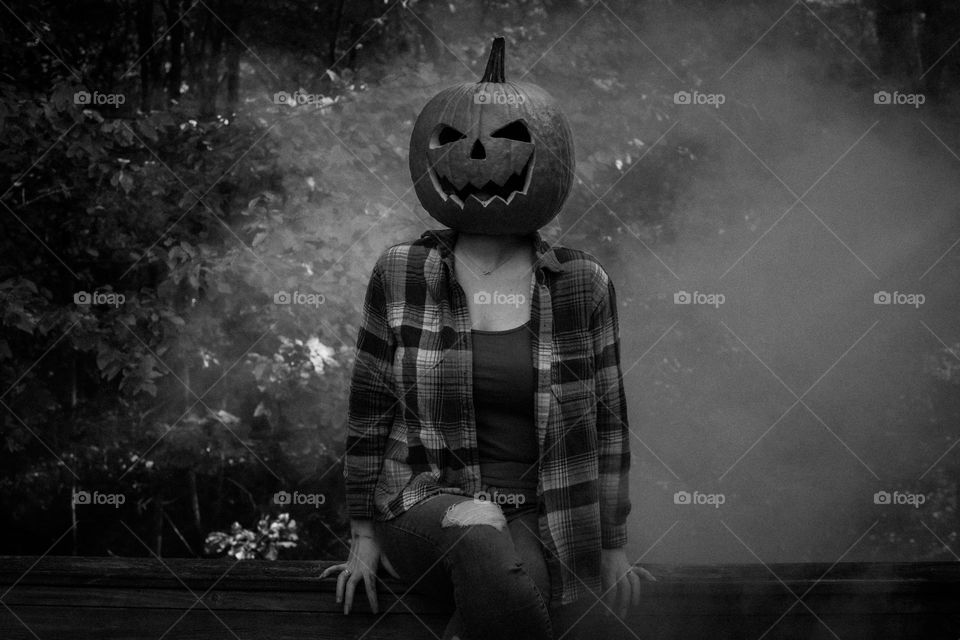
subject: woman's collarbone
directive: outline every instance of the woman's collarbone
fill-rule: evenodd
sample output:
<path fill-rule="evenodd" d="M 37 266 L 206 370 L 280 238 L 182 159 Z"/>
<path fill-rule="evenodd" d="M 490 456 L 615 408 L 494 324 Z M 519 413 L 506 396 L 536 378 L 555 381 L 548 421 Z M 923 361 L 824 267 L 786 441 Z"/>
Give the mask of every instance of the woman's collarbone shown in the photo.
<path fill-rule="evenodd" d="M 528 287 L 517 287 L 514 283 L 493 281 L 467 291 L 467 302 L 473 328 L 482 331 L 498 331 L 511 329 L 523 324 L 529 319 L 531 306 Z"/>

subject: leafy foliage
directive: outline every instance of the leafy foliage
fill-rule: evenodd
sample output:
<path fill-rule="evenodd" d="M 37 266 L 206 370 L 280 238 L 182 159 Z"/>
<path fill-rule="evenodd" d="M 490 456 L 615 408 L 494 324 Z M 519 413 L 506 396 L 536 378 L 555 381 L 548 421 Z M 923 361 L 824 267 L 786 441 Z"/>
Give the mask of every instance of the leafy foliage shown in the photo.
<path fill-rule="evenodd" d="M 276 560 L 280 550 L 296 547 L 298 539 L 296 521 L 291 519 L 288 513 L 280 513 L 275 520 L 264 514 L 258 523 L 256 532 L 243 528 L 237 521 L 232 524 L 229 532 L 218 531 L 210 532 L 205 541 L 205 552 L 212 555 L 226 554 L 239 560 L 252 559 Z"/>

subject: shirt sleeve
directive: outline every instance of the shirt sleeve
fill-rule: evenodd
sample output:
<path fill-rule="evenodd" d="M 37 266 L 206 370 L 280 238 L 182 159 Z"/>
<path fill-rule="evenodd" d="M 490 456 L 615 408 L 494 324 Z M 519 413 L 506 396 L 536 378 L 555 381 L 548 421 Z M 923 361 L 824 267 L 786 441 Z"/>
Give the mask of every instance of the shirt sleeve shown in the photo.
<path fill-rule="evenodd" d="M 396 345 L 386 315 L 386 295 L 381 264 L 378 260 L 370 279 L 363 304 L 357 342 L 356 355 L 349 393 L 345 462 L 343 471 L 349 517 L 353 519 L 371 519 L 375 516 L 374 491 L 383 461 L 386 446 L 396 407 L 393 362 Z"/>
<path fill-rule="evenodd" d="M 615 287 L 609 277 L 604 277 L 605 289 L 593 313 L 592 320 L 596 374 L 596 405 L 599 464 L 601 530 L 601 547 L 607 549 L 623 547 L 627 540 L 626 520 L 631 508 L 629 496 L 629 471 L 631 463 L 628 420 L 620 359 L 619 328 Z"/>

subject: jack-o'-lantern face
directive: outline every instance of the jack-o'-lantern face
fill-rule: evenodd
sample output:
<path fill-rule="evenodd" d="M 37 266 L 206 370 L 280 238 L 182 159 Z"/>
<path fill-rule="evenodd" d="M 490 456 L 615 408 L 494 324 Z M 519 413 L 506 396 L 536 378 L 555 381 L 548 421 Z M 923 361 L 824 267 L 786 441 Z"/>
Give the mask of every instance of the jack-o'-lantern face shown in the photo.
<path fill-rule="evenodd" d="M 424 107 L 415 124 L 410 144 L 410 170 L 420 202 L 430 215 L 449 227 L 465 232 L 495 235 L 529 233 L 545 225 L 558 213 L 569 192 L 572 183 L 573 147 L 569 125 L 549 94 L 533 84 L 504 82 L 503 76 L 503 38 L 496 38 L 483 80 L 449 88 L 439 93 Z"/>

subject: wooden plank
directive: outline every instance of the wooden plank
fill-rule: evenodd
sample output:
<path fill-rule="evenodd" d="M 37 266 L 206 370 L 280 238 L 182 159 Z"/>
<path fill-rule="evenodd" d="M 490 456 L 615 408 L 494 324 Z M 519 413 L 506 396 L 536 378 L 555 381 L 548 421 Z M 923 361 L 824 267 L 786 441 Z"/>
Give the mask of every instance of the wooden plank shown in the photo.
<path fill-rule="evenodd" d="M 11 607 L 13 613 L 0 606 L 0 638 L 7 640 L 59 640 L 66 637 L 72 640 L 128 640 L 132 638 L 179 640 L 212 640 L 216 639 L 271 640 L 337 640 L 362 637 L 366 640 L 434 640 L 442 634 L 449 616 L 422 616 L 418 619 L 411 615 L 353 616 L 291 612 L 267 612 L 238 610 L 214 614 L 200 606 L 186 613 L 174 610 L 83 607 L 61 606 L 27 607 Z"/>
<path fill-rule="evenodd" d="M 177 583 L 171 572 L 185 581 L 215 579 L 226 573 L 230 582 L 258 584 L 281 581 L 285 589 L 312 589 L 319 574 L 336 561 L 275 561 L 215 559 L 166 558 L 161 561 L 151 558 L 46 556 L 40 559 L 31 556 L 0 556 L 0 585 L 29 571 L 32 580 L 43 576 L 57 580 L 96 579 L 106 584 L 148 580 Z M 777 576 L 786 582 L 811 583 L 826 573 L 823 583 L 880 582 L 957 583 L 960 578 L 960 562 L 923 562 L 919 563 L 839 563 L 834 566 L 826 563 L 796 563 L 709 565 L 643 564 L 663 582 L 691 584 L 716 583 L 723 585 L 754 582 L 779 583 Z"/>
<path fill-rule="evenodd" d="M 344 617 L 333 596 L 334 579 L 319 580 L 319 575 L 330 562 L 250 561 L 134 558 L 44 557 L 0 557 L 0 638 L 158 638 L 174 625 L 165 638 L 273 638 L 437 638 L 450 614 L 417 590 L 387 578 L 380 590 L 381 616 L 371 614 L 363 594 L 358 592 L 354 613 Z M 707 566 L 644 565 L 659 578 L 655 583 L 643 583 L 642 603 L 624 622 L 600 617 L 605 608 L 598 604 L 564 640 L 649 637 L 694 639 L 755 637 L 776 638 L 960 638 L 960 563 L 842 563 L 835 566 L 820 564 L 728 565 Z M 555 612 L 563 630 L 578 618 L 582 608 Z"/>
<path fill-rule="evenodd" d="M 105 607 L 182 610 L 195 604 L 202 608 L 203 604 L 217 610 L 251 610 L 285 612 L 303 612 L 333 615 L 342 614 L 342 605 L 336 603 L 333 595 L 314 592 L 288 592 L 280 590 L 227 590 L 217 587 L 209 592 L 203 589 L 191 591 L 185 588 L 176 589 L 126 588 L 93 586 L 80 588 L 61 585 L 27 585 L 19 584 L 2 599 L 8 605 L 42 606 L 49 603 L 70 602 L 73 607 Z M 448 611 L 421 594 L 409 594 L 401 598 L 403 591 L 395 592 L 397 597 L 381 588 L 377 595 L 381 611 L 391 610 L 395 614 L 422 614 L 449 615 Z M 359 592 L 353 609 L 362 613 L 370 612 L 365 594 Z"/>
<path fill-rule="evenodd" d="M 220 584 L 208 592 L 204 588 L 191 591 L 185 588 L 116 587 L 20 584 L 4 596 L 4 602 L 10 605 L 42 606 L 46 603 L 70 601 L 74 607 L 105 607 L 182 610 L 200 601 L 213 609 L 248 610 L 336 614 L 342 611 L 331 593 L 298 591 L 290 592 L 277 589 L 251 590 L 226 589 Z M 750 590 L 740 594 L 719 594 L 706 591 L 694 592 L 663 592 L 656 586 L 645 586 L 641 604 L 635 615 L 720 615 L 724 614 L 757 615 L 763 612 L 782 613 L 798 600 L 784 589 Z M 814 590 L 803 598 L 804 603 L 819 614 L 883 614 L 893 609 L 902 614 L 950 614 L 958 611 L 957 593 L 901 594 L 879 598 L 874 593 L 834 594 Z M 392 608 L 394 613 L 443 614 L 447 611 L 421 594 L 394 590 L 393 595 L 382 587 L 378 593 L 381 612 Z M 355 610 L 362 612 L 369 610 L 364 596 L 355 600 Z M 800 602 L 795 607 L 805 608 Z"/>
<path fill-rule="evenodd" d="M 215 611 L 216 615 L 200 606 L 186 613 L 174 610 L 61 606 L 18 606 L 0 610 L 0 636 L 5 640 L 70 638 L 74 640 L 98 639 L 161 638 L 191 640 L 209 640 L 216 638 L 268 639 L 272 640 L 314 638 L 321 640 L 349 638 L 423 640 L 439 637 L 446 623 L 447 616 L 428 615 L 418 616 L 388 614 L 384 616 L 321 614 L 299 612 Z M 616 639 L 633 637 L 686 640 L 698 638 L 722 639 L 747 638 L 793 638 L 807 640 L 815 638 L 955 638 L 960 619 L 953 617 L 871 615 L 815 616 L 806 612 L 797 612 L 784 617 L 770 615 L 762 616 L 710 615 L 686 617 L 659 615 L 632 616 L 629 621 L 630 631 L 614 622 L 583 621 L 579 626 L 579 633 L 566 638 Z"/>

